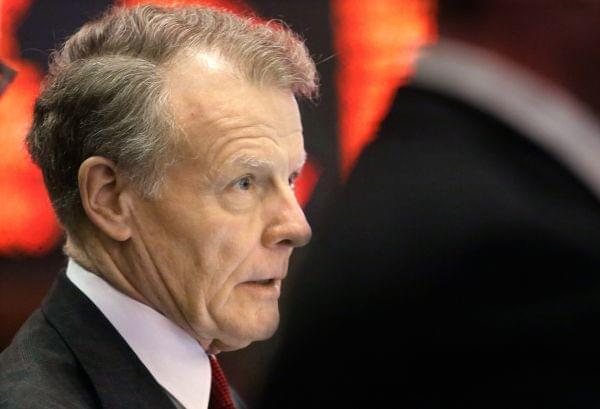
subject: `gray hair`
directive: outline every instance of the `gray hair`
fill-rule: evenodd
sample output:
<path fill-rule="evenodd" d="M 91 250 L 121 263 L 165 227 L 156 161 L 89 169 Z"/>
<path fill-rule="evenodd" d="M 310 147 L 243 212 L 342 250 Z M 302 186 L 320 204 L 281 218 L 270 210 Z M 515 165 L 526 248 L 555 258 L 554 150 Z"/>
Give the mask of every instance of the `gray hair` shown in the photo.
<path fill-rule="evenodd" d="M 169 104 L 164 75 L 168 64 L 192 51 L 212 52 L 229 63 L 240 77 L 254 84 L 290 89 L 295 95 L 311 99 L 317 94 L 318 80 L 314 63 L 300 38 L 285 26 L 276 22 L 261 22 L 207 7 L 163 7 L 146 5 L 132 8 L 113 8 L 100 18 L 85 25 L 64 43 L 63 48 L 53 54 L 46 85 L 36 104 L 32 129 L 27 139 L 30 154 L 42 170 L 45 182 L 56 213 L 68 232 L 84 217 L 78 186 L 78 170 L 82 162 L 89 157 L 99 155 L 113 160 L 145 197 L 152 198 L 158 194 L 167 168 L 175 159 L 178 131 Z"/>

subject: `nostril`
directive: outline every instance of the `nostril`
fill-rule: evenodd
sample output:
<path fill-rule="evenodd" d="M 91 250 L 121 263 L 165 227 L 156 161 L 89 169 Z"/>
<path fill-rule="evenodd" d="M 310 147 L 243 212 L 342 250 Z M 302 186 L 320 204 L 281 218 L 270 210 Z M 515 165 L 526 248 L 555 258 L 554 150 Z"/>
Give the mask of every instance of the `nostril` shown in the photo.
<path fill-rule="evenodd" d="M 287 246 L 292 246 L 293 244 L 292 240 L 288 239 L 284 239 L 279 242 L 279 244 Z"/>

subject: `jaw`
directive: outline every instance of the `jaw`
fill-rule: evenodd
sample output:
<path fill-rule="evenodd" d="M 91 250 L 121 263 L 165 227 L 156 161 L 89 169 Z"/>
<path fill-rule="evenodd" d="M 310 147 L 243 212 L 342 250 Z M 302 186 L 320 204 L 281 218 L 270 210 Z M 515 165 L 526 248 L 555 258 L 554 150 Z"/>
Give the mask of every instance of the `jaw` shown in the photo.
<path fill-rule="evenodd" d="M 209 304 L 202 314 L 196 314 L 197 319 L 193 325 L 195 329 L 192 334 L 208 353 L 217 353 L 221 351 L 232 351 L 244 348 L 253 342 L 270 338 L 277 329 L 279 322 L 278 302 L 274 301 L 258 303 L 254 302 L 250 303 L 246 300 L 235 300 L 235 294 L 228 297 L 228 303 L 213 302 Z"/>

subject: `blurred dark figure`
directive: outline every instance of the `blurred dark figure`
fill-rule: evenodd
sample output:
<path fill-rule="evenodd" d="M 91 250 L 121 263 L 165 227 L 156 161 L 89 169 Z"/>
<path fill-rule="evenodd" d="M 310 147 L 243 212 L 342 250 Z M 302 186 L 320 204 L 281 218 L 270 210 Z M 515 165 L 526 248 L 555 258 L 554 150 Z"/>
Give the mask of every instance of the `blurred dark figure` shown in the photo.
<path fill-rule="evenodd" d="M 445 1 L 440 3 L 440 42 L 423 53 L 411 83 L 399 91 L 377 141 L 367 148 L 349 180 L 326 229 L 318 229 L 313 254 L 296 284 L 292 312 L 283 317 L 289 327 L 265 397 L 264 408 L 600 408 L 600 123 L 600 1 L 534 0 L 499 0 L 471 2 Z"/>

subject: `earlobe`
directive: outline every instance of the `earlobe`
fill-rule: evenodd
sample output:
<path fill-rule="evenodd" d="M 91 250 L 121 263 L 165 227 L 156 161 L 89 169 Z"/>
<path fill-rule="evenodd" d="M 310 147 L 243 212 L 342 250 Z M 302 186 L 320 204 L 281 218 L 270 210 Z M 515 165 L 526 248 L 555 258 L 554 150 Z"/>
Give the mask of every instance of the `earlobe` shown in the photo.
<path fill-rule="evenodd" d="M 85 160 L 79 168 L 78 181 L 81 199 L 84 210 L 89 220 L 105 234 L 116 241 L 125 241 L 131 237 L 130 218 L 130 209 L 128 200 L 124 200 L 124 195 L 127 195 L 127 181 L 112 160 L 98 156 L 94 156 Z"/>

